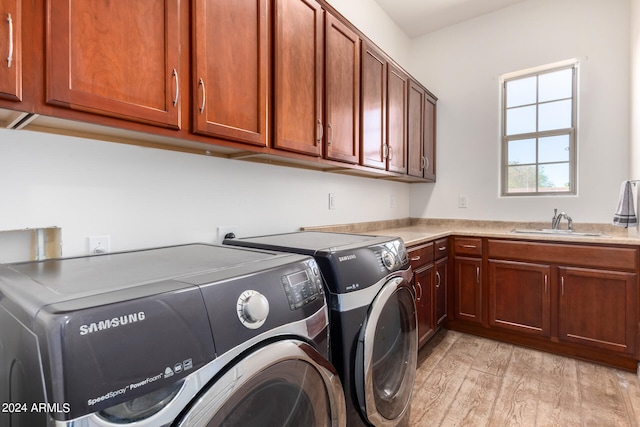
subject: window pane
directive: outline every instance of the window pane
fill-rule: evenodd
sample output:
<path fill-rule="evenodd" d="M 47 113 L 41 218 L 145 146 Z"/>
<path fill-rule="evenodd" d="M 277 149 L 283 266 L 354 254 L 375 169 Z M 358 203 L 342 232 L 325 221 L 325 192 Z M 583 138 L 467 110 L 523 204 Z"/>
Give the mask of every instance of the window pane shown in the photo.
<path fill-rule="evenodd" d="M 572 104 L 571 100 L 565 100 L 563 101 L 558 101 L 539 105 L 539 116 L 538 131 L 570 128 L 572 121 Z"/>
<path fill-rule="evenodd" d="M 532 104 L 536 102 L 536 77 L 534 76 L 528 78 L 509 81 L 506 84 L 506 106 L 507 108 L 518 106 Z"/>
<path fill-rule="evenodd" d="M 520 107 L 507 110 L 506 125 L 506 134 L 509 135 L 519 134 L 531 132 L 535 132 L 536 128 L 536 106 L 529 106 L 527 107 Z"/>
<path fill-rule="evenodd" d="M 527 164 L 536 163 L 536 139 L 525 139 L 523 140 L 513 140 L 508 142 L 508 164 L 510 165 Z"/>
<path fill-rule="evenodd" d="M 543 102 L 560 99 L 568 98 L 572 98 L 572 85 L 573 69 L 567 69 L 559 71 L 540 75 L 538 83 L 539 85 L 539 94 L 538 102 Z"/>
<path fill-rule="evenodd" d="M 539 156 L 538 161 L 541 163 L 570 161 L 569 153 L 569 135 L 558 135 L 558 136 L 539 138 Z"/>
<path fill-rule="evenodd" d="M 569 163 L 561 163 L 557 164 L 539 165 L 539 191 L 546 191 L 550 192 L 557 191 L 569 191 L 570 187 L 569 185 L 570 177 Z"/>
<path fill-rule="evenodd" d="M 536 168 L 533 164 L 532 166 L 508 166 L 508 184 L 507 192 L 511 193 L 522 192 L 536 192 Z"/>

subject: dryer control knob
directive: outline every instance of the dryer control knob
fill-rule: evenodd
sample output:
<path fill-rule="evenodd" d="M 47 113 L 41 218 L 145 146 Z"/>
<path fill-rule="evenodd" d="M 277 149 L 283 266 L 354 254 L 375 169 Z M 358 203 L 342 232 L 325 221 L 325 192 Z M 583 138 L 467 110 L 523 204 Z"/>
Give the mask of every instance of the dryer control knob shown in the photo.
<path fill-rule="evenodd" d="M 393 270 L 396 266 L 396 259 L 394 255 L 390 252 L 385 250 L 382 254 L 382 259 L 383 263 L 388 270 Z"/>
<path fill-rule="evenodd" d="M 247 290 L 240 295 L 237 304 L 237 313 L 240 320 L 247 328 L 256 329 L 263 325 L 269 313 L 269 303 L 266 297 L 257 291 L 251 290 Z"/>

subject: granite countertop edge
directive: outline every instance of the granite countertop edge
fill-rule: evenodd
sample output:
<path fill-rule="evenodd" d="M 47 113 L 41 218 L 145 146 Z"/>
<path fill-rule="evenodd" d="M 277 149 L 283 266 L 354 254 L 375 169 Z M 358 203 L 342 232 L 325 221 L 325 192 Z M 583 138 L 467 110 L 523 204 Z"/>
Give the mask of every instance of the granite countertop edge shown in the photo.
<path fill-rule="evenodd" d="M 513 229 L 533 229 L 550 228 L 550 223 L 544 222 L 519 222 L 451 219 L 424 219 L 406 218 L 398 220 L 388 220 L 359 223 L 303 227 L 302 231 L 319 231 L 377 235 L 402 238 L 407 246 L 412 246 L 450 236 L 462 236 L 496 238 L 506 238 L 516 240 L 581 243 L 590 243 L 616 245 L 640 245 L 640 235 L 630 235 L 637 229 L 627 229 L 607 224 L 595 223 L 574 223 L 574 232 L 585 232 L 604 233 L 604 236 L 585 236 L 527 233 L 514 233 Z"/>

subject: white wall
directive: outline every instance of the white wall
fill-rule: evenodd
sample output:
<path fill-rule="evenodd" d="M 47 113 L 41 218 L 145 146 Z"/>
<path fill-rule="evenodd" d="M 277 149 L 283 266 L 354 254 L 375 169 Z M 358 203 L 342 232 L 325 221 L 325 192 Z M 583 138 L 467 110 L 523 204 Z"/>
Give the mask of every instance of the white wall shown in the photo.
<path fill-rule="evenodd" d="M 237 225 L 241 236 L 293 231 L 302 226 L 333 224 L 404 218 L 409 216 L 409 188 L 406 184 L 260 164 L 40 133 L 0 129 L 0 230 L 53 226 L 62 226 L 63 256 L 84 254 L 87 250 L 87 237 L 91 235 L 110 235 L 112 251 L 196 241 L 211 242 L 215 240 L 218 226 Z M 337 210 L 328 210 L 328 195 L 331 191 L 337 195 Z M 391 208 L 391 195 L 395 196 L 395 207 Z"/>
<path fill-rule="evenodd" d="M 413 41 L 409 70 L 438 96 L 437 185 L 424 184 L 411 186 L 411 217 L 464 218 L 506 220 L 543 220 L 551 218 L 554 207 L 567 212 L 577 222 L 611 222 L 616 207 L 621 181 L 629 178 L 629 98 L 630 41 L 629 22 L 630 0 L 529 0 L 505 9 L 435 32 Z M 505 73 L 576 57 L 580 58 L 578 160 L 578 196 L 501 198 L 499 178 L 500 144 L 499 133 L 499 76 Z M 457 208 L 457 195 L 468 195 L 468 209 Z"/>
<path fill-rule="evenodd" d="M 631 47 L 630 51 L 631 63 L 631 153 L 630 157 L 631 165 L 631 177 L 634 179 L 640 179 L 640 0 L 631 0 Z"/>

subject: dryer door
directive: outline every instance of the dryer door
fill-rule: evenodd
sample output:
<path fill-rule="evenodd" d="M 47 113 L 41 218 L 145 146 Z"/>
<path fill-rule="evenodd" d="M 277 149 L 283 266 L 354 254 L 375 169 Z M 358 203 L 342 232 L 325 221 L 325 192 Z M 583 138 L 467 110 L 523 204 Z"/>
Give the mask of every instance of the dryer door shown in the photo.
<path fill-rule="evenodd" d="M 346 425 L 345 405 L 341 382 L 333 367 L 310 346 L 304 342 L 293 340 L 274 342 L 247 355 L 220 377 L 213 380 L 180 420 L 175 425 L 182 427 L 188 426 L 209 427 L 218 426 L 239 427 L 263 425 L 270 426 L 296 427 L 301 426 L 341 427 Z"/>
<path fill-rule="evenodd" d="M 377 426 L 396 426 L 408 411 L 416 375 L 418 343 L 414 295 L 403 278 L 394 278 L 384 285 L 370 306 L 369 312 L 361 330 L 357 350 L 355 371 L 356 379 L 356 390 L 362 412 L 370 423 Z"/>

